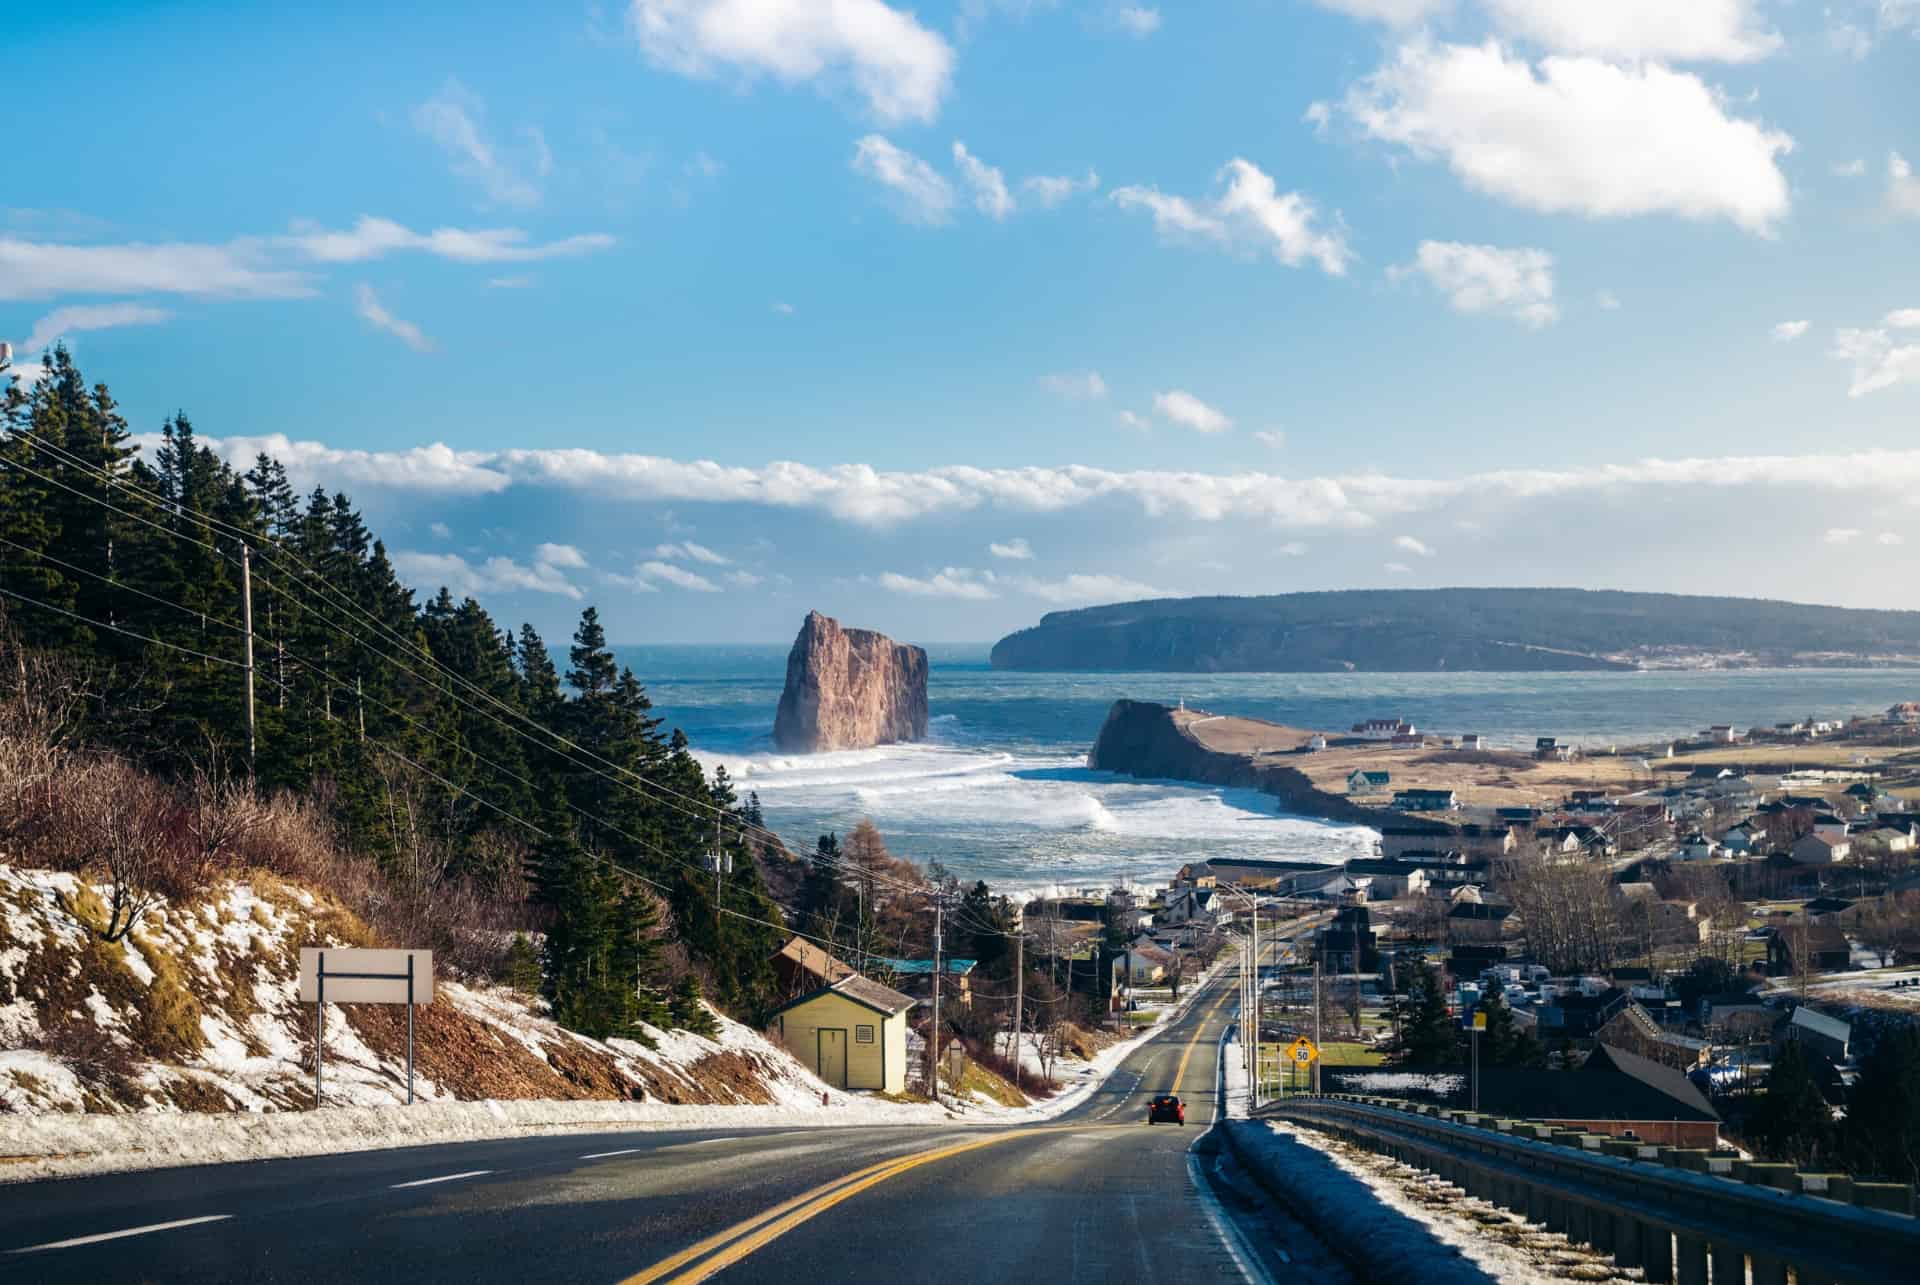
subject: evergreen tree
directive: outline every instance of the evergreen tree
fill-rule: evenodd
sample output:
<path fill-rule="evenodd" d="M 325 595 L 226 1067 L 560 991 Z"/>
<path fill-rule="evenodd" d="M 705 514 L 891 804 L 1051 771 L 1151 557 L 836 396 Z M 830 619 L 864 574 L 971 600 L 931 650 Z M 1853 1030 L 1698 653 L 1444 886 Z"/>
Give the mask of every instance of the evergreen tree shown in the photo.
<path fill-rule="evenodd" d="M 1920 1030 L 1909 1027 L 1881 1031 L 1872 1050 L 1861 1064 L 1859 1076 L 1849 1096 L 1847 1116 L 1841 1130 L 1841 1154 L 1848 1169 L 1859 1177 L 1910 1183 L 1920 1181 Z"/>
<path fill-rule="evenodd" d="M 1501 1067 L 1543 1067 L 1546 1061 L 1545 1050 L 1536 1037 L 1517 1022 L 1503 995 L 1496 990 L 1482 999 L 1476 1007 L 1476 1012 L 1485 1014 L 1486 1027 L 1479 1033 L 1481 1066 Z"/>
<path fill-rule="evenodd" d="M 1449 1065 L 1459 1061 L 1459 1036 L 1448 1010 L 1442 977 L 1429 961 L 1422 956 L 1402 965 L 1401 997 L 1395 1005 L 1399 1032 L 1395 1055 L 1400 1061 L 1415 1065 Z"/>
<path fill-rule="evenodd" d="M 1836 1132 L 1832 1113 L 1815 1080 L 1809 1060 L 1798 1041 L 1789 1041 L 1772 1065 L 1766 1081 L 1765 1094 L 1749 1125 L 1749 1135 L 1768 1156 L 1805 1166 L 1817 1164 L 1833 1155 Z"/>

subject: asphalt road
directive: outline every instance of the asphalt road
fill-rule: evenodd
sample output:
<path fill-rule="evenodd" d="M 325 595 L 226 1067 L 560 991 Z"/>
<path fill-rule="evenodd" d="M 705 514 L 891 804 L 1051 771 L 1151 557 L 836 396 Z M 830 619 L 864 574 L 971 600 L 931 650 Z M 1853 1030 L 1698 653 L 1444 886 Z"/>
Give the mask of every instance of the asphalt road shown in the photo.
<path fill-rule="evenodd" d="M 1217 1053 L 1237 992 L 1230 970 L 1161 1033 L 1131 1054 L 1085 1103 L 1053 1123 L 1023 1127 L 864 1127 L 742 1131 L 630 1132 L 507 1140 L 126 1174 L 0 1188 L 0 1278 L 40 1281 L 638 1281 L 777 1281 L 783 1284 L 937 1276 L 941 1281 L 1160 1282 L 1276 1279 L 1303 1270 L 1316 1280 L 1346 1276 L 1313 1235 L 1252 1193 L 1206 1131 L 1216 1108 Z M 1145 1125 L 1147 1099 L 1171 1090 L 1189 1101 L 1188 1126 Z"/>

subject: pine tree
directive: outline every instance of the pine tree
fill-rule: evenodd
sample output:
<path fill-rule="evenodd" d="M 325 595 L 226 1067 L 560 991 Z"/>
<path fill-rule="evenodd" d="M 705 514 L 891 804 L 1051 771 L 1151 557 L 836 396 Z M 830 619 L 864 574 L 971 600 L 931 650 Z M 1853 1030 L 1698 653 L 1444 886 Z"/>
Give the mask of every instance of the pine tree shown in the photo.
<path fill-rule="evenodd" d="M 1836 1132 L 1832 1113 L 1813 1076 L 1811 1064 L 1798 1041 L 1788 1041 L 1770 1069 L 1762 1101 L 1752 1118 L 1748 1133 L 1762 1150 L 1774 1158 L 1802 1165 L 1817 1164 L 1833 1155 Z"/>
<path fill-rule="evenodd" d="M 683 974 L 674 990 L 670 1003 L 670 1018 L 673 1028 L 686 1030 L 712 1039 L 719 1034 L 719 1028 L 711 1013 L 705 1006 L 698 981 L 692 973 Z"/>
<path fill-rule="evenodd" d="M 1450 1065 L 1459 1062 L 1459 1036 L 1448 1010 L 1442 979 L 1431 963 L 1422 957 L 1403 965 L 1402 996 L 1396 1006 L 1399 1035 L 1396 1050 L 1399 1061 L 1415 1065 Z"/>
<path fill-rule="evenodd" d="M 1840 1152 L 1848 1169 L 1859 1177 L 1910 1183 L 1920 1181 L 1920 1030 L 1909 1027 L 1881 1031 L 1874 1047 L 1861 1064 L 1859 1077 L 1849 1095 L 1847 1116 L 1841 1131 Z"/>
<path fill-rule="evenodd" d="M 1536 1037 L 1517 1022 L 1503 995 L 1495 990 L 1482 999 L 1476 1007 L 1476 1012 L 1485 1015 L 1486 1025 L 1479 1035 L 1481 1064 L 1485 1066 L 1508 1067 L 1543 1067 L 1546 1061 L 1545 1050 Z"/>

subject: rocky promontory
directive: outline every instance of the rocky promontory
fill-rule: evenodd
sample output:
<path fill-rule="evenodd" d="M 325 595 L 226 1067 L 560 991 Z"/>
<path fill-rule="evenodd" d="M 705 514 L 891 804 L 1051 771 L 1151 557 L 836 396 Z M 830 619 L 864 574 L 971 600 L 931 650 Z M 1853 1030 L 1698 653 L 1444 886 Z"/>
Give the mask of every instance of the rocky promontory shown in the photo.
<path fill-rule="evenodd" d="M 777 748 L 790 752 L 855 749 L 925 738 L 928 724 L 928 654 L 920 647 L 898 643 L 875 631 L 843 628 L 838 622 L 815 611 L 808 614 L 789 654 L 784 688 L 772 732 Z"/>
<path fill-rule="evenodd" d="M 1228 788 L 1253 789 L 1275 796 L 1283 813 L 1353 823 L 1378 825 L 1378 815 L 1316 785 L 1305 772 L 1278 759 L 1291 756 L 1312 733 L 1249 720 L 1226 720 L 1191 710 L 1122 698 L 1113 704 L 1088 756 L 1088 768 L 1148 779 L 1176 780 Z M 1196 725 L 1209 727 L 1228 722 L 1257 730 L 1258 743 L 1230 751 L 1206 745 L 1195 731 Z"/>

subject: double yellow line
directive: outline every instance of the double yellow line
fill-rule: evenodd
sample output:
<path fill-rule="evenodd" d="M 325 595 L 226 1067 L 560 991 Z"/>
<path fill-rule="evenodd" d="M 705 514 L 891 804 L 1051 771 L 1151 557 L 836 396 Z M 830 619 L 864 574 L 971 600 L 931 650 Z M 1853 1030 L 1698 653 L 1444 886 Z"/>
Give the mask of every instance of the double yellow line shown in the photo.
<path fill-rule="evenodd" d="M 799 1225 L 863 1191 L 922 1165 L 1046 1130 L 1032 1129 L 1001 1133 L 909 1156 L 879 1162 L 804 1192 L 709 1237 L 622 1281 L 619 1285 L 646 1285 L 670 1277 L 669 1285 L 687 1285 L 706 1280 Z"/>

